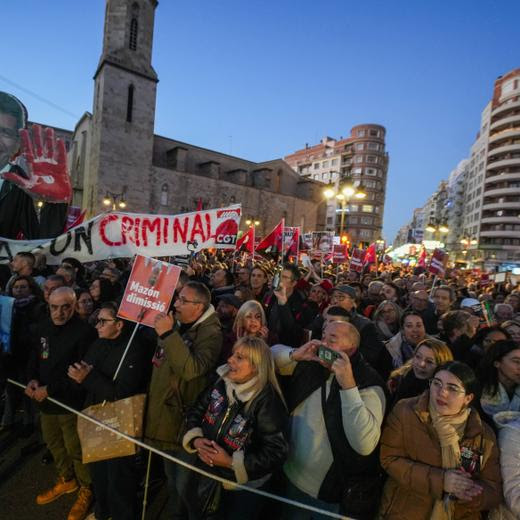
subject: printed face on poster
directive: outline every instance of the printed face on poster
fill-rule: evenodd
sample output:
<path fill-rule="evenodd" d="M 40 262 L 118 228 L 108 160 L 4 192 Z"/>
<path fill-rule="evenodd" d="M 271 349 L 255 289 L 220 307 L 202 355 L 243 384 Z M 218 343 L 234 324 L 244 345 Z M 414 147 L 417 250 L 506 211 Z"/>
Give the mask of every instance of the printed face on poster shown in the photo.
<path fill-rule="evenodd" d="M 156 316 L 161 313 L 167 313 L 181 272 L 180 267 L 153 258 L 137 255 L 118 311 L 118 317 L 152 327 Z"/>
<path fill-rule="evenodd" d="M 312 249 L 314 253 L 327 254 L 332 253 L 333 249 L 334 233 L 332 232 L 325 231 L 323 232 L 312 232 Z"/>

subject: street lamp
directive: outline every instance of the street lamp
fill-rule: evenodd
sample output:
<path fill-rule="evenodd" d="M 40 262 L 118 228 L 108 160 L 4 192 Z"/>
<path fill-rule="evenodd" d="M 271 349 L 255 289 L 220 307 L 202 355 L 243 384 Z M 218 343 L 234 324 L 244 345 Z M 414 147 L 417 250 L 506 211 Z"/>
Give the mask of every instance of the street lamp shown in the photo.
<path fill-rule="evenodd" d="M 350 177 L 346 177 L 339 185 L 337 189 L 331 184 L 326 187 L 323 193 L 326 199 L 329 200 L 335 197 L 336 199 L 340 201 L 341 205 L 340 236 L 343 234 L 345 219 L 345 207 L 352 197 L 359 199 L 364 199 L 367 195 L 361 183 L 357 189 L 352 183 Z"/>
<path fill-rule="evenodd" d="M 476 245 L 478 242 L 476 238 L 474 237 L 471 238 L 467 237 L 463 237 L 460 239 L 460 243 L 465 246 L 467 247 L 469 245 Z"/>
<path fill-rule="evenodd" d="M 256 227 L 260 225 L 260 221 L 251 217 L 249 217 L 245 222 L 248 227 Z"/>
<path fill-rule="evenodd" d="M 445 221 L 443 221 L 433 218 L 431 218 L 425 228 L 425 230 L 436 235 L 438 232 L 439 240 L 441 234 L 446 234 L 450 231 Z"/>
<path fill-rule="evenodd" d="M 118 206 L 120 209 L 124 209 L 128 206 L 125 200 L 125 189 L 120 193 L 114 193 L 107 190 L 105 196 L 103 199 L 103 204 L 108 207 L 108 206 L 112 206 L 112 210 L 115 211 Z"/>

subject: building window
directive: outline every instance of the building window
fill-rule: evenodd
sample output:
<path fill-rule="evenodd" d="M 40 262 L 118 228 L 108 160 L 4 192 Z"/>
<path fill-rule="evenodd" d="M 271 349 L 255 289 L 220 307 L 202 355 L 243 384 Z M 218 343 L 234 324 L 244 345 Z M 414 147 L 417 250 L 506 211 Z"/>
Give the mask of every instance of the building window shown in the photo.
<path fill-rule="evenodd" d="M 137 18 L 133 17 L 135 18 L 132 18 L 130 23 L 130 27 L 129 46 L 130 50 L 136 51 L 137 49 L 138 24 Z"/>
<path fill-rule="evenodd" d="M 358 167 L 354 168 L 352 170 L 353 175 L 354 174 L 362 174 L 362 168 Z"/>
<path fill-rule="evenodd" d="M 365 130 L 358 130 L 357 134 L 359 138 L 360 137 L 364 137 L 365 135 Z"/>
<path fill-rule="evenodd" d="M 371 142 L 367 144 L 369 150 L 374 150 L 378 151 L 379 149 L 379 144 L 377 143 Z"/>
<path fill-rule="evenodd" d="M 367 162 L 372 163 L 377 163 L 377 157 L 376 157 L 372 155 L 368 155 L 367 158 Z"/>
<path fill-rule="evenodd" d="M 358 205 L 352 205 L 352 203 L 349 207 L 349 211 L 353 212 L 357 212 L 358 210 Z"/>
<path fill-rule="evenodd" d="M 338 163 L 338 159 L 332 159 L 331 162 L 331 166 L 336 166 Z"/>
<path fill-rule="evenodd" d="M 133 111 L 134 93 L 134 86 L 130 85 L 128 88 L 127 104 L 127 108 L 126 121 L 128 122 L 132 122 Z"/>
<path fill-rule="evenodd" d="M 357 163 L 362 163 L 363 161 L 363 156 L 356 156 L 355 161 Z"/>
<path fill-rule="evenodd" d="M 369 131 L 369 135 L 372 136 L 377 137 L 379 136 L 379 132 L 376 130 L 372 129 Z"/>
<path fill-rule="evenodd" d="M 355 145 L 355 149 L 359 151 L 363 150 L 364 148 L 364 143 L 358 143 Z"/>
<path fill-rule="evenodd" d="M 163 206 L 167 206 L 169 201 L 168 198 L 169 193 L 169 188 L 167 184 L 166 183 L 162 185 L 160 199 L 160 204 Z"/>
<path fill-rule="evenodd" d="M 377 169 L 371 168 L 366 168 L 365 173 L 370 176 L 377 176 Z"/>
<path fill-rule="evenodd" d="M 323 169 L 324 168 L 327 168 L 329 166 L 329 162 L 328 161 L 324 161 L 322 164 Z"/>
<path fill-rule="evenodd" d="M 365 212 L 372 213 L 373 211 L 373 206 L 371 205 L 362 205 L 362 211 Z"/>
<path fill-rule="evenodd" d="M 314 167 L 315 170 L 319 169 L 319 165 L 320 167 L 319 163 L 314 163 L 313 167 Z"/>
<path fill-rule="evenodd" d="M 368 225 L 372 225 L 373 223 L 373 219 L 370 217 L 361 217 L 360 222 L 361 224 Z"/>

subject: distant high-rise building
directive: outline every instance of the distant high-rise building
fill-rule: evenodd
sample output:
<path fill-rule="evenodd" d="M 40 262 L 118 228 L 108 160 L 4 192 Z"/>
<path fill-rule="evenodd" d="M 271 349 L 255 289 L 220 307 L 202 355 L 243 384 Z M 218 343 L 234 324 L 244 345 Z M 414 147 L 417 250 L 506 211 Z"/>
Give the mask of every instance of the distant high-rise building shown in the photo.
<path fill-rule="evenodd" d="M 520 262 L 520 67 L 495 80 L 493 96 L 490 104 L 489 123 L 487 134 L 487 157 L 485 171 L 482 172 L 482 208 L 480 220 L 479 241 L 478 248 L 483 254 L 484 262 L 489 265 Z"/>
<path fill-rule="evenodd" d="M 285 157 L 285 161 L 302 176 L 331 185 L 338 193 L 341 189 L 342 182 L 350 178 L 355 188 L 363 188 L 367 196 L 363 199 L 352 198 L 345 206 L 344 230 L 349 236 L 352 244 L 367 244 L 381 238 L 389 158 L 385 148 L 386 129 L 382 126 L 374 124 L 363 124 L 352 127 L 350 138 L 336 140 L 330 137 L 323 138 L 319 144 L 308 146 Z M 326 229 L 339 233 L 343 208 L 340 202 L 335 201 L 328 204 L 326 219 Z"/>

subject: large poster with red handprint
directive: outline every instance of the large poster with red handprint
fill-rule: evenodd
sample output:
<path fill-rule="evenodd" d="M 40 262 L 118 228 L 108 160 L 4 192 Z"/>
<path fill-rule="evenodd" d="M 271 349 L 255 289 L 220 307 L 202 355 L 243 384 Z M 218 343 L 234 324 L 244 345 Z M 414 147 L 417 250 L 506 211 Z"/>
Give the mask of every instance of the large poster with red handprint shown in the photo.
<path fill-rule="evenodd" d="M 23 104 L 15 97 L 4 92 L 0 92 L 0 171 L 3 179 L 16 185 L 35 199 L 53 203 L 68 203 L 72 195 L 72 189 L 67 164 L 67 158 L 65 144 L 62 139 L 56 138 L 54 130 L 50 128 L 43 129 L 40 125 L 34 124 L 31 129 L 27 128 L 27 112 Z"/>

